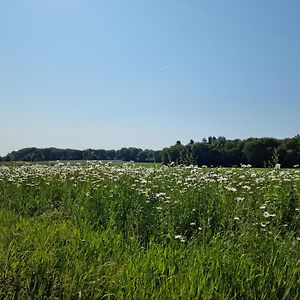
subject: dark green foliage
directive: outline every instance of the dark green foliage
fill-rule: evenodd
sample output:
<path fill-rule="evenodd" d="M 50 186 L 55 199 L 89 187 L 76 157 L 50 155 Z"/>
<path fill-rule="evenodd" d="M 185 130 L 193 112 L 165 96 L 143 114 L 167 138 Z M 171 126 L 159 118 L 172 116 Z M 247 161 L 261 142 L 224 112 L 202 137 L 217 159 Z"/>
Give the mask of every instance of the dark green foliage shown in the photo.
<path fill-rule="evenodd" d="M 264 167 L 264 163 L 265 164 L 272 159 L 272 155 L 275 149 L 279 146 L 280 142 L 278 140 L 270 138 L 263 138 L 261 139 L 249 139 L 245 144 L 243 150 L 243 152 L 247 161 L 248 162 L 254 166 L 259 167 Z"/>
<path fill-rule="evenodd" d="M 227 166 L 227 167 L 245 165 L 249 164 L 255 167 L 274 167 L 274 152 L 276 155 L 276 163 L 280 163 L 282 167 L 292 167 L 300 164 L 300 135 L 294 137 L 280 140 L 272 138 L 249 138 L 245 140 L 226 140 L 226 138 L 221 136 L 217 138 L 212 136 L 199 142 L 192 140 L 185 146 L 179 140 L 173 145 L 160 151 L 156 151 L 147 149 L 143 150 L 135 147 L 123 148 L 119 150 L 108 150 L 100 149 L 96 150 L 90 149 L 83 150 L 48 148 L 40 149 L 32 147 L 23 149 L 9 153 L 3 160 L 8 161 L 45 161 L 68 160 L 116 160 L 140 162 L 150 162 L 168 164 L 172 163 L 188 165 Z"/>
<path fill-rule="evenodd" d="M 191 143 L 184 145 L 177 143 L 173 146 L 163 149 L 162 154 L 162 159 L 164 164 L 169 164 L 172 162 L 178 164 L 192 164 L 212 166 L 225 166 L 229 167 L 234 166 L 239 166 L 242 164 L 249 164 L 255 167 L 265 167 L 274 166 L 274 153 L 276 154 L 277 162 L 281 164 L 282 167 L 292 167 L 300 163 L 300 136 L 281 140 L 272 138 L 251 138 L 244 140 L 227 140 L 223 137 L 211 137 L 211 136 L 201 142 Z"/>
<path fill-rule="evenodd" d="M 123 148 L 119 150 L 108 150 L 100 149 L 96 150 L 90 149 L 82 150 L 68 149 L 46 148 L 39 149 L 39 148 L 32 147 L 30 148 L 26 148 L 16 151 L 14 151 L 8 154 L 3 158 L 0 157 L 0 161 L 4 160 L 7 161 L 46 161 L 69 160 L 118 160 L 140 162 L 146 162 L 161 163 L 161 151 L 147 150 L 149 149 L 144 150 L 137 148 L 132 147 L 128 148 Z"/>

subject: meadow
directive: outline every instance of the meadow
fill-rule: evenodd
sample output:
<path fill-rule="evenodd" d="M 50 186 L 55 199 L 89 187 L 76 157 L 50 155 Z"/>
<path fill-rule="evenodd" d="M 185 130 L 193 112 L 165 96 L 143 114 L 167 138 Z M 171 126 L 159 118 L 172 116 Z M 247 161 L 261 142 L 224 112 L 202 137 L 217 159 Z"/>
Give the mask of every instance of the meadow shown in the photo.
<path fill-rule="evenodd" d="M 193 166 L 138 166 L 130 163 L 117 165 L 98 162 L 84 164 L 57 163 L 53 165 L 29 164 L 0 166 L 0 299 L 253 299 L 300 299 L 300 169 L 204 168 Z"/>

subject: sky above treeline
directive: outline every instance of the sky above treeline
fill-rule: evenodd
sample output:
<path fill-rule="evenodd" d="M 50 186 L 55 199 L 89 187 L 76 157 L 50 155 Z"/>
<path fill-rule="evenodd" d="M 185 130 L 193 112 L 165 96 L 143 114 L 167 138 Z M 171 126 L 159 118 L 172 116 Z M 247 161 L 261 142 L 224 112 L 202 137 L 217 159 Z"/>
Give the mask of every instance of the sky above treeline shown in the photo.
<path fill-rule="evenodd" d="M 221 0 L 217 1 L 183 0 L 43 0 L 0 0 L 0 155 L 25 147 L 42 147 L 112 149 L 131 146 L 143 148 L 160 149 L 180 141 L 187 144 L 191 138 L 197 142 L 210 135 L 230 138 L 267 137 L 285 138 L 294 136 L 300 132 L 300 1 L 258 0 Z"/>

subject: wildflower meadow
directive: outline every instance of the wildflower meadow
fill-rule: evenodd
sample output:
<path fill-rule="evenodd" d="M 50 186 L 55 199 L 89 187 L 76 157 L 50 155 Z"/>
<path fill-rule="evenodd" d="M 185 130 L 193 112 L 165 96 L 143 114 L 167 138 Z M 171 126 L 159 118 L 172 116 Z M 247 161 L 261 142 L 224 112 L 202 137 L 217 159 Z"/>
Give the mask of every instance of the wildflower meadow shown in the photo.
<path fill-rule="evenodd" d="M 242 168 L 211 168 L 191 166 L 138 166 L 132 163 L 116 165 L 92 161 L 82 164 L 56 163 L 52 165 L 30 164 L 0 166 L 0 299 L 300 299 L 300 168 L 286 169 L 277 168 L 257 169 L 246 166 Z"/>

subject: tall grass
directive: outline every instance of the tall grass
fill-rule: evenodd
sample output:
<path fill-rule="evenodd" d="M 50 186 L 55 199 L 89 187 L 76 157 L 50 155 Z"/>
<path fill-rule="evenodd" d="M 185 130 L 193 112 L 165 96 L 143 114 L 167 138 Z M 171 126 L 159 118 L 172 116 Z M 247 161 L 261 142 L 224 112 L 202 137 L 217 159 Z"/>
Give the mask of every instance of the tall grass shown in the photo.
<path fill-rule="evenodd" d="M 52 166 L 33 165 L 0 167 L 0 299 L 92 299 L 300 299 L 300 170 L 206 169 L 191 167 L 162 167 L 144 168 L 129 164 L 117 166 L 92 163 L 88 166 L 59 164 Z"/>

